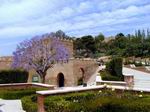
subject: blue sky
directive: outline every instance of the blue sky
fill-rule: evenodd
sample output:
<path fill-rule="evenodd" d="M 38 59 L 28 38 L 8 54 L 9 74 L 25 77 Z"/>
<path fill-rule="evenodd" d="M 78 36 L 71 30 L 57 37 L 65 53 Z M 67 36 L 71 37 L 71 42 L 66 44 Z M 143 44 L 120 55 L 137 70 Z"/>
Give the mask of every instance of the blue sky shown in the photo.
<path fill-rule="evenodd" d="M 60 29 L 67 33 L 68 35 L 75 36 L 80 36 L 90 34 L 95 35 L 101 32 L 107 36 L 114 35 L 117 33 L 122 32 L 126 34 L 129 33 L 133 33 L 137 29 L 145 29 L 150 27 L 150 0 L 0 0 L 0 55 L 2 56 L 7 55 L 11 55 L 15 49 L 17 44 L 22 41 L 28 38 L 45 33 L 56 31 Z"/>

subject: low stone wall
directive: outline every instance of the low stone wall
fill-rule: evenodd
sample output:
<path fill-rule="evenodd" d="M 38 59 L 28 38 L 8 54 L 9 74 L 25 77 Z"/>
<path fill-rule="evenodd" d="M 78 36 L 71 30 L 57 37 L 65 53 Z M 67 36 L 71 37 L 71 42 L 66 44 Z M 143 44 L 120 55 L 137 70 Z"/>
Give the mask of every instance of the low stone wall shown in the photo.
<path fill-rule="evenodd" d="M 38 94 L 38 100 L 37 98 L 38 106 L 38 112 L 45 112 L 44 105 L 44 100 L 46 96 L 57 94 L 66 94 L 64 93 L 68 94 L 66 93 L 79 92 L 86 91 L 97 90 L 101 90 L 106 88 L 106 86 L 102 85 L 101 86 L 89 87 L 84 87 L 72 88 L 68 89 L 56 90 L 40 91 L 35 92 Z"/>
<path fill-rule="evenodd" d="M 74 87 L 66 89 L 60 89 L 52 90 L 38 91 L 36 92 L 37 94 L 45 96 L 57 94 L 62 94 L 66 93 L 79 92 L 86 91 L 97 90 L 106 88 L 106 86 L 104 85 L 99 85 L 101 86 L 96 86 L 82 87 Z"/>
<path fill-rule="evenodd" d="M 134 85 L 134 77 L 135 76 L 131 75 L 127 74 L 129 75 L 124 75 L 124 81 L 102 81 L 104 80 L 96 82 L 96 85 L 103 85 L 104 84 L 116 86 L 120 86 L 133 87 Z"/>
<path fill-rule="evenodd" d="M 37 99 L 38 105 L 38 112 L 45 112 L 44 107 L 44 100 L 46 96 L 57 94 L 59 95 L 60 94 L 64 94 L 76 92 L 91 91 L 95 90 L 110 89 L 118 91 L 118 92 L 131 91 L 136 92 L 134 93 L 140 92 L 142 91 L 146 93 L 150 93 L 150 89 L 148 90 L 144 90 L 136 89 L 128 87 L 122 86 L 117 86 L 111 85 L 113 86 L 109 85 L 101 85 L 99 86 L 82 87 L 79 87 L 67 89 L 55 90 L 38 91 L 36 92 L 38 95 L 38 101 Z"/>
<path fill-rule="evenodd" d="M 133 87 L 134 85 L 134 76 L 132 75 L 124 75 L 124 80 L 127 84 L 129 87 Z"/>
<path fill-rule="evenodd" d="M 107 85 L 120 86 L 128 86 L 127 83 L 128 82 L 120 81 L 99 81 L 95 83 L 97 84 L 95 85 Z"/>
<path fill-rule="evenodd" d="M 50 90 L 52 90 L 56 87 L 54 85 L 50 85 L 38 83 L 13 83 L 11 84 L 0 84 L 0 89 L 24 89 L 34 87 L 39 87 L 46 88 Z"/>

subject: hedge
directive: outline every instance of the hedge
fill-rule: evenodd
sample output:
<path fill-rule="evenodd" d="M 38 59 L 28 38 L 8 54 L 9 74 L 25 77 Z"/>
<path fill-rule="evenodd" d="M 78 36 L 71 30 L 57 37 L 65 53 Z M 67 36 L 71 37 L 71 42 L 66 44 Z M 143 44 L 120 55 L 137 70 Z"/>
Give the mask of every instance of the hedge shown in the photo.
<path fill-rule="evenodd" d="M 147 95 L 143 93 L 138 93 L 126 92 L 118 93 L 117 91 L 107 90 L 103 90 L 101 91 L 95 91 L 79 93 L 74 93 L 63 95 L 57 95 L 46 97 L 45 102 L 45 108 L 46 112 L 121 112 L 150 112 L 150 104 L 149 99 L 150 101 L 150 95 Z M 28 96 L 23 98 L 22 99 L 23 108 L 28 112 L 37 112 L 37 100 L 36 95 L 32 96 Z M 138 96 L 142 94 L 144 96 L 140 97 Z"/>
<path fill-rule="evenodd" d="M 134 63 L 136 67 L 143 66 L 141 62 L 137 63 L 136 62 Z"/>
<path fill-rule="evenodd" d="M 32 88 L 22 89 L 6 89 L 4 90 L 0 88 L 0 100 L 1 98 L 4 99 L 21 99 L 23 107 L 23 109 L 27 111 L 28 112 L 37 112 L 37 102 L 36 104 L 37 100 L 36 91 L 44 90 L 48 90 L 46 88 L 38 87 L 30 87 Z"/>
<path fill-rule="evenodd" d="M 122 75 L 122 67 L 123 61 L 121 57 L 113 57 L 111 61 L 106 64 L 106 70 L 110 72 L 111 75 L 121 77 Z"/>
<path fill-rule="evenodd" d="M 0 71 L 0 84 L 11 83 L 26 83 L 28 79 L 28 72 L 20 70 L 4 70 Z"/>
<path fill-rule="evenodd" d="M 123 79 L 122 69 L 122 65 L 123 61 L 121 57 L 113 57 L 111 61 L 106 63 L 106 69 L 102 71 L 100 71 L 100 74 L 102 78 L 102 80 L 115 81 L 122 81 Z"/>
<path fill-rule="evenodd" d="M 45 102 L 44 103 L 46 112 L 120 112 L 121 109 L 121 112 L 150 112 L 150 108 L 149 110 L 150 104 L 150 95 L 142 92 L 138 92 L 122 91 L 123 92 L 119 91 L 119 92 L 112 89 L 113 90 L 107 90 L 93 91 L 77 93 L 72 93 L 61 95 L 59 95 L 49 96 L 45 98 Z M 25 109 L 26 111 L 27 112 L 37 112 L 37 96 L 35 93 L 35 91 L 43 89 L 44 88 L 28 88 L 30 89 L 10 90 L 0 90 L 0 98 L 11 99 L 21 99 L 24 111 Z"/>
<path fill-rule="evenodd" d="M 123 81 L 124 80 L 123 77 L 120 77 L 112 75 L 108 72 L 108 71 L 104 70 L 100 72 L 100 77 L 101 75 L 102 80 L 111 81 Z"/>
<path fill-rule="evenodd" d="M 26 112 L 37 112 L 38 111 L 37 102 L 38 101 L 34 102 L 33 99 L 34 97 L 38 97 L 34 95 L 30 96 L 27 96 L 22 98 L 21 100 L 22 102 L 23 110 L 26 110 Z"/>
<path fill-rule="evenodd" d="M 4 89 L 6 90 L 0 89 L 0 98 L 5 99 L 20 99 L 25 96 L 28 96 L 36 94 L 36 91 L 41 90 L 47 90 L 47 89 L 39 87 L 40 88 L 34 87 L 29 87 L 31 88 L 19 89 Z"/>

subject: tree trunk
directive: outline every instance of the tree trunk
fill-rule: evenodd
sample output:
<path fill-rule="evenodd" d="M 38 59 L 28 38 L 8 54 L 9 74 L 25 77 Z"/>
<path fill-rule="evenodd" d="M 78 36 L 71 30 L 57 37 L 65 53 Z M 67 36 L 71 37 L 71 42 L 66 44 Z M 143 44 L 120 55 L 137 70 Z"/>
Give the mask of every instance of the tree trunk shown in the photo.
<path fill-rule="evenodd" d="M 45 83 L 45 76 L 43 76 L 42 79 L 42 83 L 46 84 Z"/>
<path fill-rule="evenodd" d="M 37 72 L 39 75 L 41 79 L 41 83 L 45 83 L 46 72 L 41 72 L 37 71 Z"/>
<path fill-rule="evenodd" d="M 41 83 L 44 83 L 45 85 L 45 76 L 47 75 L 43 74 L 41 77 Z"/>

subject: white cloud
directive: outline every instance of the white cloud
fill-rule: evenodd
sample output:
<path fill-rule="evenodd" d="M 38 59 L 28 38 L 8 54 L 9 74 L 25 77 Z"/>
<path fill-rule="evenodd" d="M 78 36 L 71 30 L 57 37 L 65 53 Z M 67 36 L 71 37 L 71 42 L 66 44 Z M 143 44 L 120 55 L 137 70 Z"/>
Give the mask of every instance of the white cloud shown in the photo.
<path fill-rule="evenodd" d="M 49 32 L 58 30 L 60 29 L 64 31 L 68 34 L 74 36 L 78 36 L 88 34 L 97 34 L 100 32 L 109 35 L 115 34 L 119 32 L 128 33 L 138 28 L 145 28 L 150 26 L 150 1 L 148 0 L 140 1 L 142 0 L 108 0 L 110 1 L 102 0 L 47 0 L 1 0 L 0 7 L 0 39 L 7 39 L 5 38 L 12 39 L 16 39 L 16 43 L 19 38 L 25 38 Z"/>
<path fill-rule="evenodd" d="M 41 29 L 41 27 L 45 27 L 45 25 L 53 26 L 54 27 L 60 28 L 61 24 L 69 27 L 72 26 L 71 29 L 75 30 L 75 28 L 80 29 L 97 26 L 98 25 L 106 25 L 114 23 L 118 23 L 120 22 L 115 20 L 117 19 L 124 19 L 119 21 L 121 21 L 125 20 L 125 19 L 133 16 L 137 16 L 143 14 L 149 14 L 148 10 L 150 9 L 150 5 L 140 6 L 140 7 L 132 5 L 124 9 L 120 9 L 108 11 L 99 12 L 98 10 L 95 12 L 90 12 L 94 6 L 97 8 L 96 5 L 99 1 L 95 0 L 95 2 L 87 1 L 83 1 L 78 4 L 80 6 L 74 5 L 66 5 L 59 10 L 59 9 L 54 10 L 57 6 L 57 4 L 53 4 L 53 0 L 52 0 L 51 4 L 48 0 L 43 1 L 39 0 L 33 0 L 31 3 L 31 0 L 28 0 L 20 2 L 16 2 L 12 4 L 7 3 L 0 8 L 0 12 L 5 12 L 1 15 L 1 22 L 6 23 L 6 27 L 8 23 L 8 25 L 9 26 L 3 29 L 2 29 L 0 34 L 6 32 L 6 29 L 10 30 L 11 33 L 13 31 L 11 30 L 9 25 L 15 26 L 14 27 L 14 29 L 19 26 L 20 28 L 26 26 L 24 27 L 28 29 L 35 28 L 38 32 L 38 28 Z M 120 3 L 119 7 L 121 4 L 125 3 L 126 5 L 130 3 L 135 3 L 135 0 L 131 2 L 129 0 L 125 0 L 125 2 L 123 2 L 119 1 L 115 2 L 111 0 L 110 5 L 112 1 L 113 2 L 116 3 Z M 104 5 L 110 3 L 105 1 L 106 2 L 98 3 Z M 89 12 L 87 13 L 89 14 L 85 14 L 79 15 L 85 11 Z M 55 0 L 55 3 L 58 3 L 57 0 Z M 65 29 L 65 31 L 70 30 L 70 29 Z M 31 32 L 31 34 L 33 30 L 30 30 L 29 33 Z M 70 20 L 66 20 L 64 19 L 69 19 Z M 57 29 L 55 28 L 50 28 L 53 29 Z M 11 24 L 9 24 L 10 21 Z M 60 25 L 57 24 L 61 23 L 60 24 Z"/>

